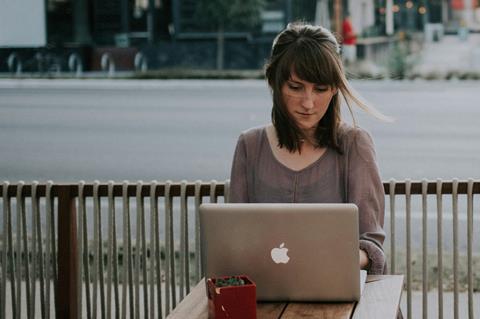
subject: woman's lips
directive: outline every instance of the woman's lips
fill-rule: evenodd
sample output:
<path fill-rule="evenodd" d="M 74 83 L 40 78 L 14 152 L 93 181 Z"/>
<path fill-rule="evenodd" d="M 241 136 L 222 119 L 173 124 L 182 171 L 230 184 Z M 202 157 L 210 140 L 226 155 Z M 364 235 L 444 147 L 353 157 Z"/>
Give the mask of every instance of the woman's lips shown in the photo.
<path fill-rule="evenodd" d="M 298 112 L 296 113 L 302 116 L 310 116 L 315 114 L 313 113 L 306 113 Z"/>

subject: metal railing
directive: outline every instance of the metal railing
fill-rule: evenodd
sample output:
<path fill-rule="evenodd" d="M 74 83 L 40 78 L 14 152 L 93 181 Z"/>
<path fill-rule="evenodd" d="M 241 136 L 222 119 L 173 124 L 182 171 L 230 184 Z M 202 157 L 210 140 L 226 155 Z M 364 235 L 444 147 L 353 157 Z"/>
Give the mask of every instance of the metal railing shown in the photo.
<path fill-rule="evenodd" d="M 0 185 L 2 220 L 1 246 L 0 318 L 40 317 L 75 318 L 140 318 L 165 318 L 178 303 L 203 276 L 199 256 L 200 246 L 198 208 L 203 201 L 218 202 L 228 191 L 228 183 L 204 182 L 159 183 L 154 181 L 149 183 L 84 183 L 74 184 L 4 183 Z M 460 282 L 468 291 L 468 316 L 473 319 L 474 254 L 473 229 L 474 194 L 480 194 L 480 181 L 430 181 L 412 182 L 408 180 L 400 182 L 392 181 L 384 183 L 386 198 L 386 224 L 387 240 L 384 245 L 388 258 L 390 272 L 406 274 L 406 318 L 412 318 L 412 294 L 417 281 L 421 283 L 422 297 L 422 316 L 427 319 L 429 307 L 427 293 L 434 286 L 429 279 L 430 267 L 437 269 L 438 277 L 435 284 L 438 291 L 438 317 L 443 318 L 444 285 L 451 285 L 454 298 L 453 318 L 459 318 Z M 445 203 L 451 201 L 452 242 L 450 251 L 444 248 Z M 467 218 L 466 254 L 460 252 L 459 214 Z M 428 243 L 429 237 L 434 231 L 437 235 L 436 265 L 432 265 Z M 448 267 L 443 262 L 452 252 L 453 278 L 445 277 L 444 270 Z M 412 239 L 420 237 L 422 242 L 421 249 L 412 248 Z M 421 260 L 422 269 L 419 274 L 415 273 L 417 254 Z M 436 201 L 435 216 L 428 208 L 431 200 Z M 437 223 L 434 229 L 428 226 L 429 217 Z M 415 223 L 412 230 L 412 218 L 421 219 L 421 223 Z M 461 275 L 460 266 L 467 267 L 466 275 Z M 415 216 L 415 206 L 421 207 Z"/>

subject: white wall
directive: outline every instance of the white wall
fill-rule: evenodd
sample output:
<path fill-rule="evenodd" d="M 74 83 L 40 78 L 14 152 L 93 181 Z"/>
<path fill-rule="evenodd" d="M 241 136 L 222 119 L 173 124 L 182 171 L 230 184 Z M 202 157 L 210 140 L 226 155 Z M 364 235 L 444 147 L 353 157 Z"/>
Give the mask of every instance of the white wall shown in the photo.
<path fill-rule="evenodd" d="M 0 47 L 34 47 L 45 46 L 46 42 L 46 32 L 45 9 L 44 0 L 0 0 Z"/>
<path fill-rule="evenodd" d="M 374 25 L 375 21 L 374 12 L 374 0 L 349 0 L 349 10 L 351 17 L 351 19 L 355 33 L 360 34 L 364 29 Z"/>

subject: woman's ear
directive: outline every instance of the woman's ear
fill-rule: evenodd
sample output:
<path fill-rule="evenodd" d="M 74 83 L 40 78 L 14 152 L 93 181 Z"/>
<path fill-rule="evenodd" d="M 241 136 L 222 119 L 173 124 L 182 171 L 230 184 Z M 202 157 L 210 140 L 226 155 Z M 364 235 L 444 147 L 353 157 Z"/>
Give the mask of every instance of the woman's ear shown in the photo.
<path fill-rule="evenodd" d="M 336 95 L 338 92 L 338 88 L 336 87 L 332 87 L 332 96 Z"/>

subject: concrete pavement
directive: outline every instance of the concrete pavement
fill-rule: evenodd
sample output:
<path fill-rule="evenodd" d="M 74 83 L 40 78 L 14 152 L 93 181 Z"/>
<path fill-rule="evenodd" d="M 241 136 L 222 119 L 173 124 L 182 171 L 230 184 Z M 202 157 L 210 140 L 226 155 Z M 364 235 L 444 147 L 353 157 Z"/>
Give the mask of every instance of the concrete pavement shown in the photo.
<path fill-rule="evenodd" d="M 450 72 L 480 72 L 480 33 L 470 33 L 466 40 L 462 41 L 458 35 L 447 35 L 437 42 L 426 42 L 419 56 L 420 59 L 414 68 L 414 73 L 425 74 L 434 73 L 443 74 Z"/>

